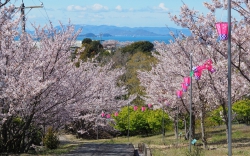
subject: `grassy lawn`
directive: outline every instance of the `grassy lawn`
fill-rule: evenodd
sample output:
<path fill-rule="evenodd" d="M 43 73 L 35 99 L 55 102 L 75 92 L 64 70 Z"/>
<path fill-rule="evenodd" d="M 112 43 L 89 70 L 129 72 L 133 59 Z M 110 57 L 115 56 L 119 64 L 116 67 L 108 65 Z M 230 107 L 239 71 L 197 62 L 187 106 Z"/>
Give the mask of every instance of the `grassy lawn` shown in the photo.
<path fill-rule="evenodd" d="M 63 153 L 67 153 L 68 151 L 76 149 L 80 145 L 88 142 L 109 143 L 132 143 L 136 147 L 139 143 L 143 143 L 147 144 L 150 148 L 153 156 L 172 156 L 176 155 L 181 156 L 196 156 L 200 155 L 205 156 L 227 156 L 228 149 L 227 146 L 227 141 L 225 129 L 225 126 L 220 126 L 216 127 L 206 128 L 207 134 L 208 146 L 209 150 L 203 150 L 201 144 L 202 144 L 201 140 L 197 137 L 197 147 L 192 146 L 191 155 L 189 152 L 189 145 L 187 140 L 182 139 L 176 140 L 173 132 L 166 132 L 164 139 L 162 135 L 158 135 L 146 137 L 140 136 L 133 136 L 128 138 L 126 137 L 119 137 L 111 139 L 89 140 L 77 139 L 71 135 L 63 135 L 64 139 L 58 149 L 52 150 L 40 149 L 40 151 L 35 154 L 38 155 L 58 155 Z M 250 126 L 242 125 L 233 125 L 232 132 L 232 151 L 234 156 L 250 156 Z M 200 131 L 197 128 L 196 133 L 198 137 L 200 132 Z M 28 154 L 23 154 L 22 156 L 30 155 L 34 155 L 35 153 L 32 153 Z"/>
<path fill-rule="evenodd" d="M 171 156 L 175 155 L 182 156 L 189 155 L 193 154 L 194 156 L 198 155 L 209 156 L 227 156 L 228 150 L 227 146 L 226 127 L 224 126 L 220 126 L 216 127 L 206 128 L 207 134 L 208 146 L 209 150 L 202 150 L 202 146 L 192 147 L 191 154 L 189 152 L 189 146 L 188 141 L 183 139 L 179 140 L 176 140 L 173 132 L 167 132 L 165 137 L 163 139 L 162 135 L 159 135 L 147 137 L 134 136 L 129 138 L 129 142 L 133 143 L 135 146 L 142 142 L 147 144 L 151 149 L 152 154 L 155 156 Z M 232 152 L 234 156 L 250 156 L 250 126 L 242 125 L 233 125 L 232 130 Z M 128 142 L 128 138 L 126 137 L 113 138 L 115 139 L 108 140 L 105 142 L 114 143 L 123 143 Z M 202 145 L 202 141 L 197 138 L 197 145 Z M 200 131 L 197 128 L 196 133 L 198 137 L 199 135 Z"/>

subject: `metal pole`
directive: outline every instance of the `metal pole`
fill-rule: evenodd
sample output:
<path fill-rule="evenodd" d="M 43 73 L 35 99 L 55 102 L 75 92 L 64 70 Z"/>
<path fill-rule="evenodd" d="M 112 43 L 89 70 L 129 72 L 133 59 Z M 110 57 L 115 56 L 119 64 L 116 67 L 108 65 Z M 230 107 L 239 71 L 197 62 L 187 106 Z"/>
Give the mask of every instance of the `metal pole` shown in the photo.
<path fill-rule="evenodd" d="M 129 102 L 127 106 L 128 108 L 128 143 L 129 141 L 129 133 L 130 125 L 130 121 L 129 114 L 130 116 L 129 106 Z"/>
<path fill-rule="evenodd" d="M 178 145 L 178 139 L 179 135 L 178 128 L 178 122 L 179 118 L 178 120 L 179 116 L 179 107 L 177 105 L 177 147 Z"/>
<path fill-rule="evenodd" d="M 25 24 L 26 26 L 25 21 L 25 9 L 28 8 L 32 9 L 35 8 L 43 8 L 43 4 L 40 5 L 42 6 L 31 6 L 25 7 L 23 0 L 22 1 L 20 8 L 21 12 L 22 26 L 22 33 L 25 33 L 25 28 L 26 30 L 25 26 L 26 28 Z M 18 7 L 15 8 L 18 9 Z"/>
<path fill-rule="evenodd" d="M 192 137 L 191 139 L 192 135 L 192 74 L 191 76 L 192 68 L 192 53 L 190 53 L 190 122 L 189 137 L 189 152 L 191 152 L 191 145 Z"/>
<path fill-rule="evenodd" d="M 231 0 L 228 0 L 228 155 L 231 156 L 232 156 L 232 149 L 231 145 L 232 143 L 231 141 L 232 137 L 231 139 L 232 131 L 232 127 L 231 123 L 232 119 L 232 113 L 231 96 Z"/>
<path fill-rule="evenodd" d="M 163 134 L 162 138 L 163 136 L 162 140 L 164 144 L 164 139 L 165 133 L 165 131 L 164 133 L 165 129 L 164 126 L 165 128 L 164 123 L 165 125 L 164 120 L 164 106 L 162 104 L 162 136 Z"/>
<path fill-rule="evenodd" d="M 23 1 L 22 2 L 21 7 L 21 11 L 22 25 L 22 33 L 25 33 L 25 7 Z"/>

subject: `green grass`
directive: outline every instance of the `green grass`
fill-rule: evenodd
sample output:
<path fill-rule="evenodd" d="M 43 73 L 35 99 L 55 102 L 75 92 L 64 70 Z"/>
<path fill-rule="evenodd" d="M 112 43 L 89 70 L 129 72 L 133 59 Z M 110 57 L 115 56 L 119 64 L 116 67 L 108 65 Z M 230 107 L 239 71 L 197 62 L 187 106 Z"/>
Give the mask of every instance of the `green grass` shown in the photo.
<path fill-rule="evenodd" d="M 209 150 L 202 149 L 202 146 L 198 146 L 198 150 L 195 150 L 193 146 L 190 154 L 189 151 L 189 142 L 183 139 L 177 141 L 174 136 L 174 132 L 167 132 L 163 141 L 162 135 L 150 136 L 151 137 L 134 136 L 129 138 L 129 142 L 133 143 L 135 146 L 142 142 L 147 144 L 151 149 L 153 156 L 164 156 L 168 155 L 170 156 L 174 155 L 183 156 L 190 156 L 197 155 L 197 151 L 200 152 L 199 155 L 203 156 L 227 156 L 228 150 L 227 146 L 226 127 L 224 126 L 212 127 L 206 129 L 207 134 L 208 146 Z M 233 125 L 232 130 L 232 152 L 234 156 L 246 156 L 250 155 L 250 148 L 249 150 L 250 142 L 250 126 L 242 125 Z M 120 137 L 119 138 L 115 138 L 111 140 L 107 140 L 106 142 L 113 143 L 128 143 L 128 137 Z M 197 144 L 202 144 L 202 140 L 198 139 Z M 199 137 L 199 129 L 197 129 L 196 132 Z"/>
<path fill-rule="evenodd" d="M 162 135 L 148 136 L 149 137 L 141 136 L 130 136 L 128 141 L 128 137 L 119 137 L 111 139 L 89 140 L 77 139 L 71 135 L 66 135 L 67 139 L 71 141 L 70 142 L 60 145 L 58 149 L 54 150 L 49 150 L 45 149 L 33 154 L 40 155 L 58 155 L 63 153 L 67 153 L 68 151 L 76 149 L 80 145 L 88 142 L 107 143 L 113 144 L 120 143 L 132 143 L 136 148 L 139 143 L 143 143 L 147 144 L 150 148 L 153 156 L 173 156 L 171 155 L 183 156 L 227 156 L 228 151 L 227 144 L 227 140 L 226 135 L 225 126 L 220 126 L 216 127 L 211 127 L 206 129 L 207 135 L 208 146 L 209 150 L 202 149 L 202 146 L 197 146 L 197 150 L 193 145 L 191 151 L 193 152 L 189 153 L 189 145 L 188 141 L 183 138 L 180 140 L 176 140 L 173 131 L 166 132 L 164 139 Z M 233 147 L 232 151 L 234 156 L 250 156 L 250 126 L 242 125 L 233 125 L 232 132 L 232 147 Z M 201 140 L 198 137 L 197 145 L 202 144 Z M 199 137 L 199 129 L 197 129 L 196 133 Z"/>
<path fill-rule="evenodd" d="M 37 151 L 31 151 L 26 154 L 21 154 L 21 156 L 25 156 L 38 155 L 48 155 L 46 156 L 53 155 L 59 155 L 65 153 L 67 153 L 72 150 L 76 149 L 79 145 L 80 144 L 64 144 L 66 145 L 61 145 L 56 149 L 52 149 L 54 150 L 47 149 L 43 147 L 40 147 L 42 148 L 35 150 Z"/>

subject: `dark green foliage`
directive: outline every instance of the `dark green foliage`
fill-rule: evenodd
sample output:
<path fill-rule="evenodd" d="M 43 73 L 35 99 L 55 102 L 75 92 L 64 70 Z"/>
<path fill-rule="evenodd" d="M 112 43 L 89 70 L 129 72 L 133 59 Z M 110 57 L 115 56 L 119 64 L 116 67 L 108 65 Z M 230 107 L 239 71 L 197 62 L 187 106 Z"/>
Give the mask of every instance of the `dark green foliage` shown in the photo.
<path fill-rule="evenodd" d="M 13 116 L 8 118 L 0 128 L 0 153 L 22 153 L 27 152 L 32 144 L 36 145 L 40 145 L 40 143 L 42 140 L 42 134 L 41 130 L 38 126 L 31 123 L 31 120 L 33 116 L 31 115 L 32 116 L 27 116 L 24 118 L 17 116 Z"/>
<path fill-rule="evenodd" d="M 129 109 L 129 119 L 130 127 L 129 125 L 130 135 L 144 135 L 157 134 L 162 131 L 162 123 L 163 115 L 162 110 L 151 110 L 147 108 L 146 111 L 142 112 L 140 107 L 135 112 L 132 106 L 130 106 Z M 118 116 L 114 118 L 116 122 L 115 128 L 119 130 L 124 135 L 126 135 L 128 130 L 128 107 L 124 107 L 121 111 Z M 169 129 L 168 130 L 172 128 L 172 123 L 169 117 L 166 113 L 164 113 L 164 117 L 165 123 L 164 125 L 165 129 Z"/>
<path fill-rule="evenodd" d="M 82 40 L 82 44 L 86 43 L 89 44 L 93 41 L 89 38 L 86 38 Z"/>
<path fill-rule="evenodd" d="M 154 45 L 151 42 L 147 41 L 137 41 L 139 42 L 135 42 L 129 45 L 124 47 L 121 49 L 123 53 L 127 53 L 126 52 L 133 54 L 137 52 L 150 53 L 153 49 Z"/>
<path fill-rule="evenodd" d="M 93 58 L 94 57 L 98 54 L 103 51 L 103 47 L 101 43 L 99 42 L 101 41 L 93 41 L 90 39 L 87 38 L 83 40 L 82 43 L 82 47 L 84 47 L 84 51 L 80 53 L 79 53 L 77 49 L 75 56 L 76 55 L 78 55 L 76 54 L 80 55 L 80 60 L 85 61 L 89 58 Z"/>
<path fill-rule="evenodd" d="M 76 67 L 80 67 L 80 62 L 76 62 L 75 65 Z"/>
<path fill-rule="evenodd" d="M 54 132 L 52 127 L 49 127 L 47 132 L 44 138 L 43 142 L 46 147 L 50 149 L 56 149 L 59 145 L 60 141 L 59 143 L 59 139 L 56 133 Z"/>

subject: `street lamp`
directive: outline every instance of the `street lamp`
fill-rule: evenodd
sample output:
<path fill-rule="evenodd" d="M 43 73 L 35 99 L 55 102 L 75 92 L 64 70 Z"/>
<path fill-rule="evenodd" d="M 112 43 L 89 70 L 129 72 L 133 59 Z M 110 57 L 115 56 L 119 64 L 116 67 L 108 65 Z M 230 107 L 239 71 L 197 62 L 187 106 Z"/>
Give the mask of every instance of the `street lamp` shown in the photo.
<path fill-rule="evenodd" d="M 231 156 L 232 154 L 232 149 L 231 145 L 232 143 L 231 141 L 232 137 L 231 139 L 232 131 L 232 127 L 231 123 L 232 119 L 232 113 L 231 96 L 231 0 L 228 0 L 228 155 Z"/>
<path fill-rule="evenodd" d="M 222 25 L 218 25 L 218 23 L 216 23 L 217 31 L 221 40 L 228 40 L 228 47 L 227 51 L 228 59 L 228 76 L 227 74 L 228 80 L 228 137 L 227 135 L 228 143 L 228 155 L 231 156 L 232 154 L 232 123 L 231 125 L 232 117 L 232 113 L 231 96 L 231 0 L 228 0 L 228 22 L 222 22 L 221 24 L 227 25 L 227 30 L 224 29 L 226 29 L 225 25 L 224 28 Z M 226 36 L 226 38 L 224 39 L 222 35 L 227 35 Z M 224 31 L 225 31 L 224 34 L 222 34 L 223 32 Z"/>

